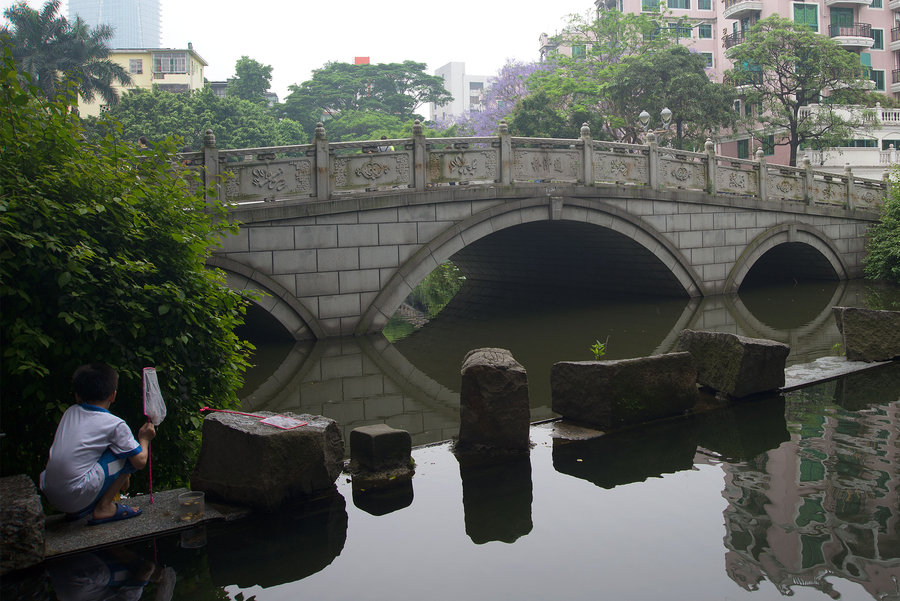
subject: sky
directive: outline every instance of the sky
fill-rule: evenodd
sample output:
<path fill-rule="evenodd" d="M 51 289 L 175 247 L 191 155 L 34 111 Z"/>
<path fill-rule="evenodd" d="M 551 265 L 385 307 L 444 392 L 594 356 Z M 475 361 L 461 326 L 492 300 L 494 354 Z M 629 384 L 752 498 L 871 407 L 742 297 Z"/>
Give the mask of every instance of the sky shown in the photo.
<path fill-rule="evenodd" d="M 163 47 L 186 48 L 191 41 L 195 51 L 209 63 L 204 76 L 211 81 L 224 80 L 233 75 L 235 63 L 243 54 L 273 68 L 272 90 L 284 101 L 289 85 L 310 79 L 312 70 L 330 62 L 353 62 L 355 56 L 368 56 L 373 64 L 411 60 L 426 63 L 429 75 L 447 62 L 464 62 L 467 75 L 494 75 L 508 59 L 537 61 L 540 33 L 554 34 L 562 29 L 571 13 L 583 14 L 594 9 L 593 0 L 572 0 L 509 2 L 494 0 L 459 0 L 429 4 L 420 0 L 389 0 L 378 2 L 355 0 L 262 2 L 258 5 L 246 0 L 161 0 Z M 41 8 L 44 0 L 27 0 L 30 7 Z M 0 0 L 0 9 L 6 10 L 15 0 Z M 64 0 L 61 13 L 68 17 L 67 4 Z"/>

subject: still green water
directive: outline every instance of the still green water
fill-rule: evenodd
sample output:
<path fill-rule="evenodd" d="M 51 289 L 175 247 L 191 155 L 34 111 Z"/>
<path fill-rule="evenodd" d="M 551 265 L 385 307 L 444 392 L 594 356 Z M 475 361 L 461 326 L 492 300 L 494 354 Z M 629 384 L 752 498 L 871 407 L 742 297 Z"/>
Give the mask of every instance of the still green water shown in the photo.
<path fill-rule="evenodd" d="M 47 570 L 51 590 L 67 591 L 102 577 L 102 567 L 115 560 L 127 574 L 129 562 L 152 562 L 169 581 L 133 587 L 131 599 L 434 599 L 752 599 L 900 600 L 900 365 L 893 365 L 776 397 L 588 441 L 567 441 L 549 424 L 532 427 L 530 458 L 498 467 L 462 468 L 445 443 L 414 450 L 417 469 L 412 485 L 383 497 L 361 494 L 342 476 L 335 496 L 292 514 L 249 519 L 99 553 L 87 554 L 52 563 Z M 434 321 L 392 344 L 382 336 L 262 348 L 243 401 L 246 409 L 323 414 L 339 421 L 346 437 L 354 426 L 382 422 L 411 431 L 415 445 L 446 440 L 457 432 L 459 369 L 464 353 L 480 346 L 508 347 L 528 371 L 533 419 L 550 418 L 549 371 L 554 361 L 588 359 L 594 340 L 607 341 L 609 359 L 668 352 L 683 328 L 719 330 L 791 343 L 790 364 L 840 352 L 831 305 L 864 306 L 888 302 L 897 290 L 877 290 L 855 282 L 812 284 L 697 300 L 604 300 L 491 294 L 465 289 Z M 9 589 L 6 580 L 2 598 L 25 598 L 24 589 Z M 39 578 L 33 598 L 54 598 Z"/>

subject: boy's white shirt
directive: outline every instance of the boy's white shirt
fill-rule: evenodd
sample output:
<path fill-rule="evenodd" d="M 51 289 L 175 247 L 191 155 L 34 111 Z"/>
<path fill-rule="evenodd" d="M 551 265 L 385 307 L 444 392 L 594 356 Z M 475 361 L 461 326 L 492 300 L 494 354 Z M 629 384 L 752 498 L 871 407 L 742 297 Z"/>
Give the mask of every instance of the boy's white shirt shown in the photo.
<path fill-rule="evenodd" d="M 55 435 L 46 469 L 40 474 L 40 487 L 54 507 L 62 511 L 73 513 L 83 510 L 95 500 L 103 485 L 105 473 L 97 461 L 108 448 L 117 456 L 117 464 L 141 452 L 141 447 L 124 421 L 105 409 L 87 404 L 83 406 L 76 404 L 67 409 L 60 422 Z M 109 465 L 110 474 L 116 472 L 118 465 Z"/>

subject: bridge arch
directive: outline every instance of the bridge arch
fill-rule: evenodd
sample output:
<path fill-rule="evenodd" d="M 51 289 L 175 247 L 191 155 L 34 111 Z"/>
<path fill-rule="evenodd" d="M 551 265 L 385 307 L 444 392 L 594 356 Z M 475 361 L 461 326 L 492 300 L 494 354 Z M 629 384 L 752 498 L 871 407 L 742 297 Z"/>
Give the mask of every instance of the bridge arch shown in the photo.
<path fill-rule="evenodd" d="M 227 286 L 235 291 L 253 290 L 261 292 L 263 296 L 252 300 L 255 304 L 273 316 L 295 340 L 317 339 L 325 337 L 325 333 L 315 316 L 300 303 L 294 295 L 269 276 L 234 260 L 217 255 L 207 258 L 207 265 L 220 269 L 225 273 Z"/>
<path fill-rule="evenodd" d="M 363 314 L 355 333 L 359 335 L 381 329 L 418 283 L 442 263 L 463 249 L 488 236 L 509 228 L 535 222 L 564 221 L 588 224 L 608 229 L 624 236 L 642 247 L 659 261 L 677 281 L 688 297 L 703 296 L 701 279 L 679 249 L 644 220 L 600 199 L 586 199 L 544 196 L 527 198 L 511 202 L 507 201 L 471 216 L 448 228 L 411 256 L 390 279 Z"/>
<path fill-rule="evenodd" d="M 838 280 L 848 280 L 848 269 L 841 254 L 828 236 L 818 229 L 810 225 L 799 222 L 788 222 L 773 227 L 760 234 L 749 243 L 733 267 L 725 283 L 724 293 L 728 294 L 737 292 L 752 268 L 767 252 L 783 244 L 794 243 L 804 244 L 817 251 L 828 263 L 834 271 Z"/>

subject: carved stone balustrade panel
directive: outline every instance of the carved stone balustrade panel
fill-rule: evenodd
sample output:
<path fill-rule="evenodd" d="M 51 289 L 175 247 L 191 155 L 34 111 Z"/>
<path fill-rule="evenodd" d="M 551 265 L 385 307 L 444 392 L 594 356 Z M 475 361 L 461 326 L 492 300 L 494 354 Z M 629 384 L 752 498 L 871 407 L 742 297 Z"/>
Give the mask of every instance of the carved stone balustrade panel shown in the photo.
<path fill-rule="evenodd" d="M 815 204 L 822 204 L 842 206 L 846 204 L 846 186 L 843 182 L 825 179 L 821 179 L 815 178 L 810 187 L 810 196 L 815 199 Z"/>
<path fill-rule="evenodd" d="M 771 200 L 782 200 L 804 202 L 803 185 L 804 175 L 792 173 L 784 170 L 774 171 L 768 171 L 768 198 Z"/>
<path fill-rule="evenodd" d="M 704 190 L 707 186 L 707 171 L 705 163 L 689 160 L 673 159 L 661 157 L 659 161 L 659 171 L 660 183 L 662 187 L 671 188 L 693 189 Z"/>
<path fill-rule="evenodd" d="M 716 173 L 716 193 L 722 193 L 754 196 L 759 194 L 759 175 L 758 170 L 754 170 L 722 166 L 718 166 Z"/>
<path fill-rule="evenodd" d="M 593 156 L 593 171 L 594 181 L 608 183 L 626 184 L 649 185 L 649 157 L 645 154 L 627 154 L 612 152 L 606 152 L 594 151 Z"/>
<path fill-rule="evenodd" d="M 315 194 L 313 159 L 306 157 L 298 157 L 277 161 L 234 163 L 225 163 L 220 166 L 224 177 L 224 185 L 226 200 L 230 202 L 251 201 L 271 201 L 293 197 L 309 197 Z"/>
<path fill-rule="evenodd" d="M 335 157 L 332 160 L 332 169 L 330 175 L 334 191 L 376 188 L 391 186 L 401 186 L 406 187 L 412 184 L 412 151 L 400 151 Z"/>
<path fill-rule="evenodd" d="M 553 180 L 580 181 L 583 169 L 582 153 L 574 149 L 569 150 L 549 149 L 526 149 L 516 148 L 514 152 L 514 181 L 536 181 Z"/>
<path fill-rule="evenodd" d="M 428 183 L 467 182 L 472 181 L 499 181 L 498 163 L 499 159 L 499 149 L 434 151 L 430 152 L 428 158 L 428 170 L 427 179 Z"/>

